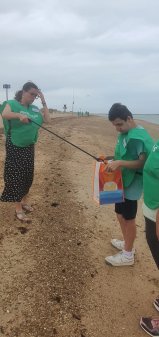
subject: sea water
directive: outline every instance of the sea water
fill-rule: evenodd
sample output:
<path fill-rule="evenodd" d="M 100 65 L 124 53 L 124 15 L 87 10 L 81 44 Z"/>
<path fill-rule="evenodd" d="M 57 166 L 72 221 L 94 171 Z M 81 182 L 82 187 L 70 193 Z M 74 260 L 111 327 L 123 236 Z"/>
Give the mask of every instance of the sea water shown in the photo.
<path fill-rule="evenodd" d="M 133 114 L 133 118 L 135 119 L 142 120 L 156 124 L 159 124 L 159 114 Z M 108 118 L 108 115 L 106 114 L 92 114 L 92 115 L 100 117 L 104 117 Z"/>
<path fill-rule="evenodd" d="M 159 114 L 133 114 L 134 119 L 137 119 L 147 121 L 155 124 L 159 124 Z"/>

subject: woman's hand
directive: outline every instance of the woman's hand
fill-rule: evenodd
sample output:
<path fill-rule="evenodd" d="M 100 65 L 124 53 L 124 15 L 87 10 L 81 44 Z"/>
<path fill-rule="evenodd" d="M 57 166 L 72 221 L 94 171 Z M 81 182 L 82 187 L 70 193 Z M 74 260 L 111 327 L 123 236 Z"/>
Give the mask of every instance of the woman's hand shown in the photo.
<path fill-rule="evenodd" d="M 45 99 L 43 94 L 39 89 L 38 91 L 38 95 L 41 100 L 41 102 L 43 106 L 46 105 Z"/>
<path fill-rule="evenodd" d="M 42 113 L 44 118 L 44 122 L 49 123 L 51 120 L 49 110 L 46 103 L 43 93 L 39 90 L 38 93 L 38 95 L 41 100 L 41 102 L 43 106 L 43 111 Z"/>
<path fill-rule="evenodd" d="M 20 116 L 18 116 L 20 121 L 25 124 L 29 123 L 29 120 L 27 116 L 21 113 L 17 114 Z"/>

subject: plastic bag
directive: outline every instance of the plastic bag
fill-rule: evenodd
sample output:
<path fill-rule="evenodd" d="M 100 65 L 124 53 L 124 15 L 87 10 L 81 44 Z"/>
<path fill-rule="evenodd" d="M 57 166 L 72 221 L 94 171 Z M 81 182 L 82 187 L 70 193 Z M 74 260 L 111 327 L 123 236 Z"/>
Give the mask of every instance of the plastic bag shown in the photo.
<path fill-rule="evenodd" d="M 117 170 L 113 172 L 107 172 L 106 169 L 107 164 L 109 161 L 104 160 L 104 162 L 96 162 L 95 168 L 94 179 L 93 183 L 94 197 L 95 201 L 100 205 L 116 203 L 119 203 L 124 201 L 124 196 L 122 178 L 121 171 Z"/>

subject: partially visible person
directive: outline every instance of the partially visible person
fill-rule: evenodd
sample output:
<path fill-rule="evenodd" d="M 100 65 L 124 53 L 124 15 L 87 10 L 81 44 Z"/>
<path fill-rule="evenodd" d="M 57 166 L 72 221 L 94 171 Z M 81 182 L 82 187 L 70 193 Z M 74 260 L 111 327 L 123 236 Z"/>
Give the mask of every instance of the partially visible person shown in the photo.
<path fill-rule="evenodd" d="M 143 213 L 145 218 L 146 232 L 146 236 L 147 242 L 151 252 L 153 258 L 158 269 L 159 269 L 159 140 L 154 146 L 151 153 L 148 158 L 145 165 L 143 173 L 143 188 L 144 194 Z M 151 336 L 159 336 L 159 316 L 154 318 L 152 317 L 142 317 L 140 320 L 140 326 Z M 159 310 L 159 297 L 157 297 L 153 303 L 158 312 Z"/>
<path fill-rule="evenodd" d="M 124 240 L 112 239 L 111 244 L 121 252 L 112 256 L 106 256 L 105 262 L 113 266 L 129 266 L 134 264 L 134 255 L 135 251 L 133 246 L 136 235 L 136 222 L 135 222 L 137 211 L 137 200 L 139 200 L 141 196 L 143 187 L 143 176 L 142 178 L 143 167 L 154 143 L 147 131 L 141 126 L 136 124 L 132 114 L 126 106 L 119 103 L 114 103 L 109 112 L 108 117 L 119 133 L 115 153 L 114 161 L 108 163 L 107 170 L 109 171 L 113 171 L 117 169 L 121 169 L 123 182 L 124 194 L 124 202 L 115 204 L 115 210 L 121 229 Z"/>
<path fill-rule="evenodd" d="M 44 96 L 36 84 L 28 82 L 23 85 L 23 89 L 17 92 L 14 100 L 9 100 L 3 103 L 1 107 L 1 115 L 3 120 L 5 136 L 6 136 L 6 155 L 4 171 L 4 189 L 0 197 L 0 201 L 7 202 L 15 202 L 15 211 L 17 219 L 26 222 L 30 221 L 30 219 L 26 214 L 26 212 L 33 212 L 33 207 L 28 203 L 27 198 L 28 194 L 33 181 L 34 171 L 34 147 L 38 137 L 38 131 L 43 122 L 50 122 L 50 116 Z M 40 98 L 43 109 L 41 113 L 39 108 L 35 105 L 33 103 L 36 98 Z M 34 124 L 35 120 L 39 125 Z"/>

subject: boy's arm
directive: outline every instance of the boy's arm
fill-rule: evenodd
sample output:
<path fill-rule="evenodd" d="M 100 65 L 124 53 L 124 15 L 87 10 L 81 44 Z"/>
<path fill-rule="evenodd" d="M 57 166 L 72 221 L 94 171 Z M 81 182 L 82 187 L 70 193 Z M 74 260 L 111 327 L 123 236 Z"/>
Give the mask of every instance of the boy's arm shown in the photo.
<path fill-rule="evenodd" d="M 128 144 L 128 148 L 127 151 L 131 153 L 132 149 L 136 151 L 136 159 L 132 160 L 122 160 L 122 159 L 114 161 L 108 165 L 108 170 L 113 171 L 120 168 L 125 168 L 134 170 L 143 168 L 144 165 L 147 158 L 145 151 L 144 143 L 143 142 L 139 140 L 135 140 Z"/>
<path fill-rule="evenodd" d="M 123 167 L 125 168 L 132 169 L 139 169 L 143 167 L 146 160 L 146 154 L 144 153 L 142 153 L 139 155 L 139 159 L 130 161 L 120 160 L 116 160 L 109 163 L 108 163 L 107 167 L 107 171 L 116 171 L 114 170 L 119 169 Z"/>

